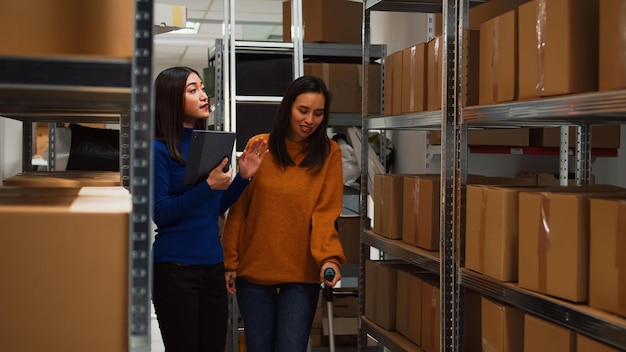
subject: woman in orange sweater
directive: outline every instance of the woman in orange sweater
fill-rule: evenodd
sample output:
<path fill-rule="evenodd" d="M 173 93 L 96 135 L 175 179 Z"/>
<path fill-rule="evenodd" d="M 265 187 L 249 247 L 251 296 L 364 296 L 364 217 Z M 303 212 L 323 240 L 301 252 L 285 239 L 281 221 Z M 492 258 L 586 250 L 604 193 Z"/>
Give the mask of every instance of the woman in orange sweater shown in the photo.
<path fill-rule="evenodd" d="M 293 81 L 289 86 L 278 109 L 272 133 L 251 137 L 249 144 L 259 137 L 268 141 L 269 153 L 249 185 L 229 211 L 222 238 L 224 248 L 227 289 L 232 294 L 236 294 L 245 329 L 246 348 L 250 352 L 289 352 L 306 351 L 320 290 L 320 282 L 333 287 L 341 278 L 340 268 L 346 259 L 334 224 L 342 211 L 343 194 L 341 150 L 338 144 L 327 137 L 329 113 L 329 93 L 323 82 L 316 77 L 304 76 Z M 332 281 L 324 280 L 324 271 L 331 267 L 336 273 Z"/>

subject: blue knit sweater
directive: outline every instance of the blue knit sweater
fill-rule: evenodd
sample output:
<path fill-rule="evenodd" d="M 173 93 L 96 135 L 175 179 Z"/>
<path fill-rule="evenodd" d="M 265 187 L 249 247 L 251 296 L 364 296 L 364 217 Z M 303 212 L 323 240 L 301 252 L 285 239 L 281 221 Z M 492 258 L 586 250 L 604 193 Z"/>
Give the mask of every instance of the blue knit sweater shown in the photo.
<path fill-rule="evenodd" d="M 173 262 L 198 265 L 212 265 L 222 262 L 224 257 L 219 235 L 218 217 L 222 214 L 235 202 L 250 181 L 242 179 L 238 173 L 229 188 L 225 190 L 212 190 L 206 182 L 201 182 L 195 186 L 185 186 L 183 181 L 185 170 L 185 166 L 171 158 L 163 141 L 155 140 L 153 144 L 154 160 L 153 188 L 154 192 L 153 207 L 153 220 L 157 227 L 155 240 L 153 244 L 153 258 L 155 262 Z M 180 148 L 183 154 L 187 159 L 192 129 L 185 129 L 184 139 Z"/>

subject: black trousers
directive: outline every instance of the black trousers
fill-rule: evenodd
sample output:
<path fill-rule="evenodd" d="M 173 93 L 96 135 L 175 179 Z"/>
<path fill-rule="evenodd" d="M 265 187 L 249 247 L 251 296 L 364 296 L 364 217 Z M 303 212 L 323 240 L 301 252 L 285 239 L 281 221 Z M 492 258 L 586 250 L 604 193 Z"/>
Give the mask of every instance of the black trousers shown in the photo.
<path fill-rule="evenodd" d="M 153 302 L 166 352 L 223 352 L 225 347 L 228 313 L 228 298 L 225 284 L 224 269 L 223 263 L 215 265 L 188 265 L 173 263 L 155 263 L 153 275 Z"/>

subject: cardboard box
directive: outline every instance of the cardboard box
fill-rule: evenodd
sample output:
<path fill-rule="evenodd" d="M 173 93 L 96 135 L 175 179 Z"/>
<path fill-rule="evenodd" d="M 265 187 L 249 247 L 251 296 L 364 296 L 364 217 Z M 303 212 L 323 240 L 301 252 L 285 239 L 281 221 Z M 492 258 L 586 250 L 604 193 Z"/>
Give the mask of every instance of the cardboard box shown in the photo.
<path fill-rule="evenodd" d="M 336 346 L 357 346 L 358 325 L 358 318 L 354 317 L 335 317 L 333 320 L 334 341 Z M 329 334 L 330 330 L 328 316 L 323 318 L 322 332 L 321 345 L 325 346 L 329 346 Z"/>
<path fill-rule="evenodd" d="M 595 125 L 591 127 L 591 148 L 605 148 L 616 149 L 620 147 L 620 125 Z M 530 145 L 540 147 L 560 147 L 561 137 L 560 127 L 549 127 L 545 128 L 530 128 Z M 570 126 L 568 134 L 568 144 L 570 148 L 575 148 L 577 144 L 577 130 L 575 126 Z"/>
<path fill-rule="evenodd" d="M 337 223 L 339 238 L 343 248 L 346 259 L 346 263 L 355 264 L 360 263 L 360 215 L 342 215 L 337 219 Z"/>
<path fill-rule="evenodd" d="M 479 87 L 479 105 L 487 105 L 502 102 L 512 101 L 517 99 L 517 11 L 513 10 L 485 22 L 480 26 L 480 54 Z"/>
<path fill-rule="evenodd" d="M 494 146 L 523 147 L 529 146 L 530 142 L 530 128 L 513 128 L 511 129 L 499 129 L 477 130 L 469 130 L 467 133 L 468 145 Z M 429 131 L 429 143 L 432 145 L 441 145 L 441 131 Z"/>
<path fill-rule="evenodd" d="M 623 53 L 626 49 L 626 41 L 623 35 L 623 29 L 626 24 L 626 19 L 624 15 L 624 4 L 622 0 L 600 0 L 599 5 L 599 74 L 598 90 L 603 91 L 613 90 L 626 87 L 626 67 Z"/>
<path fill-rule="evenodd" d="M 596 340 L 581 334 L 577 332 L 576 337 L 576 352 L 618 352 L 619 350 L 605 344 Z"/>
<path fill-rule="evenodd" d="M 579 1 L 575 0 L 534 0 L 519 6 L 518 29 L 519 99 L 525 99 L 593 91 L 597 90 L 598 84 L 598 0 Z"/>
<path fill-rule="evenodd" d="M 619 187 L 600 185 L 591 185 L 571 188 L 565 187 L 559 192 L 523 192 L 519 194 L 519 260 L 518 283 L 520 287 L 574 302 L 586 302 L 588 298 L 589 254 L 589 197 L 618 197 L 623 190 Z"/>
<path fill-rule="evenodd" d="M 129 59 L 133 56 L 135 17 L 135 2 L 130 0 L 116 0 L 90 3 L 88 4 L 81 0 L 65 0 L 49 1 L 26 0 L 13 2 L 3 2 L 0 6 L 0 38 L 0 55 L 12 56 L 87 57 Z"/>
<path fill-rule="evenodd" d="M 323 80 L 327 87 L 331 95 L 330 113 L 356 113 L 360 114 L 362 111 L 363 77 L 362 65 L 358 64 L 330 63 L 304 63 L 304 74 L 314 76 Z M 380 82 L 381 76 L 379 64 L 372 64 L 368 67 L 370 68 L 368 110 L 376 115 L 380 110 L 380 91 L 381 87 Z"/>
<path fill-rule="evenodd" d="M 397 274 L 396 323 L 396 330 L 417 345 L 421 345 L 421 290 L 422 280 L 417 276 L 406 270 L 398 270 Z"/>
<path fill-rule="evenodd" d="M 590 237 L 589 260 L 589 306 L 620 315 L 626 318 L 626 257 L 623 252 L 626 247 L 626 199 L 590 199 Z"/>
<path fill-rule="evenodd" d="M 416 267 L 401 260 L 384 260 L 380 261 L 366 260 L 365 265 L 365 316 L 382 328 L 386 330 L 396 330 L 396 324 L 397 274 L 399 270 L 414 271 Z"/>
<path fill-rule="evenodd" d="M 373 231 L 385 237 L 392 239 L 402 239 L 402 224 L 403 191 L 404 175 L 394 174 L 375 174 L 374 179 L 374 226 Z"/>
<path fill-rule="evenodd" d="M 358 317 L 359 313 L 358 290 L 355 288 L 333 288 L 333 299 L 331 303 L 333 308 L 333 317 Z M 328 306 L 323 295 L 319 298 L 322 302 L 322 314 L 324 317 L 328 317 Z"/>
<path fill-rule="evenodd" d="M 569 352 L 574 350 L 575 346 L 575 332 L 569 329 L 547 321 L 529 314 L 525 314 L 524 321 L 524 352 Z"/>
<path fill-rule="evenodd" d="M 443 36 L 438 36 L 428 41 L 427 46 L 427 111 L 440 110 L 442 105 L 442 93 L 443 87 L 442 88 L 443 59 L 444 61 L 442 48 L 443 42 Z"/>
<path fill-rule="evenodd" d="M 515 282 L 518 278 L 518 197 L 519 192 L 533 190 L 528 187 L 515 187 L 480 185 L 468 185 L 466 195 L 465 267 L 475 271 L 505 282 Z"/>
<path fill-rule="evenodd" d="M 402 107 L 402 83 L 403 53 L 401 51 L 385 56 L 385 66 L 384 73 L 385 71 L 384 90 L 384 108 L 383 112 L 385 116 L 396 115 L 401 113 Z"/>
<path fill-rule="evenodd" d="M 122 351 L 128 349 L 128 317 L 129 225 L 132 202 L 129 192 L 121 187 L 107 188 L 36 188 L 2 187 L 0 191 L 0 219 L 3 229 L 0 239 L 0 275 L 7 283 L 0 292 L 0 309 L 3 318 L 0 322 L 0 339 L 6 351 L 40 351 L 53 349 L 60 351 Z"/>
<path fill-rule="evenodd" d="M 400 114 L 402 111 L 402 96 L 403 74 L 403 51 L 399 51 L 393 54 L 392 53 L 393 59 L 393 65 L 392 76 L 386 76 L 386 80 L 387 79 L 391 78 L 392 89 L 391 94 L 391 114 L 394 115 Z"/>
<path fill-rule="evenodd" d="M 401 99 L 401 113 L 421 112 L 426 110 L 426 84 L 427 80 L 426 67 L 426 54 L 427 50 L 426 43 L 415 45 L 403 50 L 403 57 L 402 61 L 403 65 Z"/>
<path fill-rule="evenodd" d="M 491 0 L 469 9 L 469 28 L 472 30 L 480 30 L 483 23 L 495 17 L 516 9 L 520 5 L 531 0 Z M 443 33 L 442 28 L 443 20 L 441 14 L 435 14 L 435 35 L 440 35 Z"/>
<path fill-rule="evenodd" d="M 522 178 L 527 178 L 533 182 L 538 186 L 560 186 L 560 175 L 556 174 L 546 173 L 520 172 L 515 177 Z M 571 173 L 568 176 L 568 182 L 567 186 L 576 186 L 575 174 Z M 592 174 L 590 176 L 589 185 L 595 184 L 595 176 Z"/>
<path fill-rule="evenodd" d="M 440 316 L 441 308 L 439 280 L 425 279 L 422 282 L 422 293 L 421 342 L 422 340 L 421 346 L 424 351 L 431 352 L 440 351 L 441 339 L 441 320 Z"/>
<path fill-rule="evenodd" d="M 3 186 L 36 187 L 68 187 L 72 188 L 93 186 L 106 187 L 112 187 L 121 186 L 121 178 L 119 172 L 98 171 L 52 171 L 48 172 L 23 172 L 3 180 Z"/>
<path fill-rule="evenodd" d="M 440 195 L 441 191 L 440 182 L 441 175 L 434 174 L 432 175 L 404 176 L 402 216 L 402 241 L 408 244 L 414 245 L 427 250 L 439 250 L 440 224 Z"/>
<path fill-rule="evenodd" d="M 302 0 L 302 12 L 303 42 L 322 42 L 352 44 L 361 44 L 361 38 L 363 7 L 362 3 L 348 0 Z M 282 9 L 283 11 L 283 41 L 287 42 L 291 42 L 291 0 L 283 1 Z"/>
<path fill-rule="evenodd" d="M 524 311 L 518 308 L 494 300 L 483 296 L 481 300 L 481 328 L 482 342 L 484 347 L 482 351 L 517 352 L 524 352 Z"/>

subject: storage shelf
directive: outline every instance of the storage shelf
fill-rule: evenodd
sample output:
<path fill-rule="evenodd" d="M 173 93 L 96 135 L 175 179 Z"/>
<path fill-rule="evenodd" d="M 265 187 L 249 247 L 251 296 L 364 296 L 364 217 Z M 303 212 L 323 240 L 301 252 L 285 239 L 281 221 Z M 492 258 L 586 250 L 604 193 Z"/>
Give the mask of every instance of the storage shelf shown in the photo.
<path fill-rule="evenodd" d="M 319 43 L 304 43 L 302 48 L 304 57 L 330 57 L 355 58 L 362 59 L 362 44 Z M 235 41 L 236 53 L 251 54 L 274 54 L 291 55 L 293 52 L 293 43 L 289 42 L 265 41 Z M 385 45 L 370 45 L 370 58 L 380 58 L 385 56 Z"/>
<path fill-rule="evenodd" d="M 533 314 L 537 315 L 571 329 L 598 339 L 619 349 L 626 350 L 626 319 L 597 310 L 584 305 L 579 305 L 570 303 L 520 288 L 515 283 L 504 283 L 481 274 L 462 268 L 461 273 L 461 285 L 485 295 L 515 306 Z"/>
<path fill-rule="evenodd" d="M 389 331 L 382 328 L 364 316 L 361 316 L 360 320 L 361 324 L 361 329 L 379 342 L 379 344 L 384 346 L 395 352 L 423 352 L 425 351 L 403 336 L 396 331 Z"/>
<path fill-rule="evenodd" d="M 560 149 L 556 147 L 518 147 L 496 146 L 478 146 L 470 145 L 468 150 L 472 153 L 477 154 L 479 153 L 484 154 L 499 154 L 522 155 L 560 155 Z M 610 157 L 617 157 L 618 154 L 617 149 L 607 148 L 594 148 L 590 151 L 592 156 Z M 572 156 L 575 155 L 575 149 L 570 147 L 568 155 Z"/>
<path fill-rule="evenodd" d="M 520 101 L 484 106 L 471 106 L 463 108 L 464 120 L 470 127 L 481 126 L 491 127 L 498 126 L 529 126 L 538 125 L 542 126 L 551 125 L 573 125 L 585 123 L 593 124 L 620 123 L 626 123 L 626 90 L 616 90 L 618 91 L 581 93 L 556 97 L 525 101 Z"/>
<path fill-rule="evenodd" d="M 363 126 L 364 129 L 417 129 L 424 130 L 426 129 L 441 130 L 441 110 L 436 111 L 422 112 L 380 117 L 373 117 L 364 119 Z"/>
<path fill-rule="evenodd" d="M 442 13 L 442 0 L 366 0 L 366 9 L 374 11 L 383 11 L 406 12 L 437 13 Z M 487 0 L 470 0 L 470 6 L 474 6 L 489 1 Z"/>
<path fill-rule="evenodd" d="M 131 62 L 126 60 L 81 60 L 77 59 L 0 57 L 0 115 L 24 121 L 46 121 L 51 122 L 66 118 L 79 122 L 119 122 L 120 114 L 129 111 L 131 103 Z"/>
<path fill-rule="evenodd" d="M 435 251 L 428 251 L 405 243 L 400 240 L 393 240 L 377 234 L 369 230 L 364 230 L 364 244 L 374 247 L 388 254 L 418 266 L 438 275 L 440 271 L 440 263 L 439 252 Z"/>

